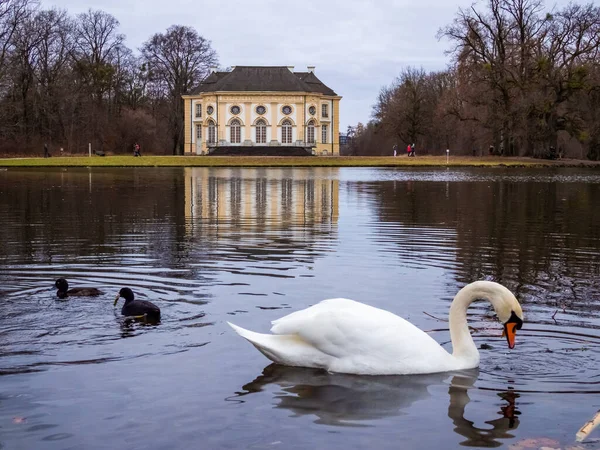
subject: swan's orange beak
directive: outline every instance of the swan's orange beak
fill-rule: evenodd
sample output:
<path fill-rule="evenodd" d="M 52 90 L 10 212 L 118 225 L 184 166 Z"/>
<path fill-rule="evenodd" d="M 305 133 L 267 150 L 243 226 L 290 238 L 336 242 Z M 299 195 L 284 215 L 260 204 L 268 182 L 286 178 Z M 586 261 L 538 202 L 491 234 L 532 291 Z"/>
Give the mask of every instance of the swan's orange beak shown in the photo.
<path fill-rule="evenodd" d="M 509 349 L 513 349 L 515 345 L 516 332 L 517 328 L 517 323 L 511 322 L 507 322 L 509 323 L 504 324 L 504 329 L 502 335 L 502 337 L 506 336 L 508 343 Z"/>

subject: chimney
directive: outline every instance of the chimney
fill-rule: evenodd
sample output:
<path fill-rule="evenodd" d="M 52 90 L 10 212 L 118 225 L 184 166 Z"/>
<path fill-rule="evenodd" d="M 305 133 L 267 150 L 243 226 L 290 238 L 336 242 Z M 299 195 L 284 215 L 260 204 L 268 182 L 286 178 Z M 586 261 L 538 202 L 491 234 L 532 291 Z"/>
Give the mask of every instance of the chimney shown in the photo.
<path fill-rule="evenodd" d="M 316 66 L 307 66 L 307 69 L 309 73 L 314 73 Z"/>
<path fill-rule="evenodd" d="M 287 66 L 287 67 L 293 74 L 294 67 L 295 66 Z"/>
<path fill-rule="evenodd" d="M 209 70 L 210 70 L 211 73 L 213 73 L 217 72 L 218 68 L 217 66 L 211 66 Z"/>

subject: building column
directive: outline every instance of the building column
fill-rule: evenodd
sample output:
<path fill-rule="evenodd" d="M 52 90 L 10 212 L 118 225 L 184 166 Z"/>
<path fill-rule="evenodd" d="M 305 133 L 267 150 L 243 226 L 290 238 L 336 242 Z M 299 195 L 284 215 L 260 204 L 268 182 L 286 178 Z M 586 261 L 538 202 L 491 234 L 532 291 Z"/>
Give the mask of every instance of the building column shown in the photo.
<path fill-rule="evenodd" d="M 251 113 L 252 105 L 251 101 L 250 103 L 246 102 L 247 103 L 243 103 L 244 107 L 244 134 L 245 140 L 249 140 L 255 144 L 255 139 L 252 132 Z"/>
<path fill-rule="evenodd" d="M 271 129 L 272 127 L 271 140 L 274 141 L 279 141 L 278 130 L 278 104 L 276 103 L 270 103 L 271 115 Z"/>

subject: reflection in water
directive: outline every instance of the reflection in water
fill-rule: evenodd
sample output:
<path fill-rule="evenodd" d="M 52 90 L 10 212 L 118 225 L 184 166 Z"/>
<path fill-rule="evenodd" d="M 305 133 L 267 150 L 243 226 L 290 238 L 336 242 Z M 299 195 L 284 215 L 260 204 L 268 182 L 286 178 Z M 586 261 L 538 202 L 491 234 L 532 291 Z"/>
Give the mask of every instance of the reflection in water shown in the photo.
<path fill-rule="evenodd" d="M 452 420 L 455 432 L 467 438 L 461 445 L 472 447 L 485 447 L 489 448 L 498 447 L 503 444 L 497 440 L 504 439 L 510 439 L 516 437 L 507 430 L 516 430 L 520 423 L 517 416 L 521 414 L 516 405 L 516 400 L 520 395 L 514 391 L 510 390 L 497 394 L 507 403 L 501 407 L 499 413 L 501 417 L 496 419 L 484 422 L 492 427 L 486 429 L 475 426 L 473 421 L 468 420 L 464 417 L 465 409 L 470 400 L 468 393 L 468 387 L 472 386 L 472 383 L 466 387 L 463 383 L 464 378 L 460 376 L 455 376 L 452 380 L 451 384 L 449 388 L 450 402 L 448 409 L 448 415 Z M 468 377 L 467 382 L 472 381 Z"/>
<path fill-rule="evenodd" d="M 147 328 L 151 329 L 159 326 L 161 322 L 154 322 L 148 321 L 144 318 L 140 318 L 126 316 L 124 317 L 116 318 L 119 323 L 121 331 L 121 338 L 127 338 L 136 336 L 142 329 Z"/>
<path fill-rule="evenodd" d="M 378 219 L 373 226 L 393 232 L 375 234 L 376 241 L 394 242 L 402 262 L 411 268 L 437 267 L 454 269 L 458 283 L 466 283 L 489 276 L 510 288 L 522 302 L 534 301 L 538 305 L 543 303 L 556 309 L 566 307 L 585 314 L 590 312 L 589 300 L 600 294 L 600 287 L 591 274 L 600 275 L 600 226 L 600 178 L 597 171 L 584 172 L 588 176 L 581 179 L 582 172 L 565 170 L 555 175 L 539 170 L 524 171 L 464 169 L 451 171 L 430 170 L 403 172 L 388 172 L 390 180 L 366 183 L 373 198 Z"/>
<path fill-rule="evenodd" d="M 272 299 L 263 298 L 284 288 L 274 288 L 275 281 L 314 277 L 314 266 L 337 246 L 339 173 L 337 168 L 284 169 L 166 168 L 127 168 L 95 169 L 71 168 L 36 170 L 16 169 L 0 175 L 0 327 L 0 374 L 27 371 L 37 367 L 51 367 L 54 361 L 83 361 L 95 358 L 97 349 L 127 358 L 148 353 L 139 346 L 120 346 L 114 341 L 119 337 L 136 337 L 155 341 L 152 352 L 161 354 L 173 352 L 173 348 L 192 348 L 208 339 L 190 334 L 215 322 L 203 319 L 205 306 L 215 298 L 235 299 L 240 303 L 222 302 L 213 313 L 284 307 L 283 293 Z M 132 287 L 140 298 L 154 302 L 164 310 L 164 317 L 159 328 L 114 319 L 112 302 L 107 298 L 125 286 Z M 96 298 L 57 302 L 53 291 L 54 279 L 64 275 L 80 286 L 100 286 L 106 294 Z"/>
<path fill-rule="evenodd" d="M 323 370 L 291 367 L 272 364 L 264 369 L 262 375 L 243 386 L 243 392 L 236 393 L 236 398 L 263 391 L 270 385 L 277 385 L 282 388 L 273 395 L 278 402 L 276 407 L 292 411 L 296 416 L 313 415 L 319 417 L 314 423 L 339 426 L 365 426 L 361 422 L 403 415 L 409 412 L 413 404 L 430 396 L 429 387 L 443 385 L 450 376 L 449 402 L 447 414 L 454 424 L 454 431 L 468 439 L 460 445 L 478 447 L 497 447 L 503 444 L 498 440 L 514 438 L 508 431 L 519 427 L 516 399 L 520 396 L 512 390 L 498 394 L 505 403 L 498 412 L 502 417 L 484 422 L 493 428 L 479 428 L 471 421 L 465 418 L 465 409 L 470 400 L 468 390 L 472 388 L 479 375 L 479 369 L 456 372 L 409 376 L 361 376 L 329 373 Z"/>
<path fill-rule="evenodd" d="M 126 168 L 12 169 L 0 173 L 0 376 L 4 386 L 0 402 L 1 447 L 41 448 L 44 440 L 73 434 L 60 448 L 84 448 L 94 441 L 114 447 L 146 436 L 156 448 L 197 446 L 198 435 L 207 440 L 205 448 L 267 446 L 281 440 L 282 448 L 398 448 L 404 438 L 415 437 L 409 448 L 437 448 L 430 440 L 494 447 L 514 434 L 521 440 L 542 435 L 563 442 L 589 418 L 589 408 L 581 408 L 599 391 L 600 330 L 600 174 L 596 171 L 501 169 L 420 169 L 402 170 L 346 168 Z M 449 302 L 462 284 L 487 276 L 507 284 L 523 301 L 527 322 L 514 352 L 507 352 L 491 310 L 474 304 L 468 321 L 479 330 L 474 336 L 483 357 L 476 384 L 465 374 L 359 379 L 319 372 L 270 369 L 234 398 L 245 403 L 233 408 L 222 400 L 251 378 L 256 355 L 225 331 L 224 321 L 241 313 L 248 328 L 258 327 L 281 315 L 279 309 L 300 310 L 327 296 L 349 296 L 398 313 L 425 330 L 438 327 L 422 311 L 447 318 Z M 113 295 L 126 285 L 164 309 L 164 319 L 159 327 L 123 323 L 113 307 Z M 80 286 L 100 286 L 108 293 L 100 298 L 58 302 L 52 287 L 57 276 L 67 276 Z M 275 416 L 300 415 L 303 419 L 285 418 L 272 434 L 270 419 L 253 411 L 267 409 L 276 402 Z M 56 426 L 47 432 L 12 423 L 14 417 L 27 417 L 28 426 Z M 312 421 L 346 426 L 341 434 L 333 427 L 304 423 Z M 437 331 L 436 341 L 448 343 L 447 331 Z M 431 439 L 411 433 L 417 424 Z M 143 401 L 143 391 L 154 393 L 152 401 Z M 531 420 L 519 424 L 519 409 Z M 247 395 L 264 388 L 265 394 Z M 154 427 L 157 422 L 174 428 Z"/>
<path fill-rule="evenodd" d="M 225 169 L 203 168 L 186 168 L 184 173 L 185 183 L 185 213 L 189 233 L 202 220 L 233 222 L 257 230 L 264 230 L 285 224 L 330 223 L 337 223 L 339 212 L 338 168 L 313 168 L 302 171 L 294 171 L 288 168 L 237 168 Z M 303 230 L 298 226 L 297 233 L 301 234 Z"/>

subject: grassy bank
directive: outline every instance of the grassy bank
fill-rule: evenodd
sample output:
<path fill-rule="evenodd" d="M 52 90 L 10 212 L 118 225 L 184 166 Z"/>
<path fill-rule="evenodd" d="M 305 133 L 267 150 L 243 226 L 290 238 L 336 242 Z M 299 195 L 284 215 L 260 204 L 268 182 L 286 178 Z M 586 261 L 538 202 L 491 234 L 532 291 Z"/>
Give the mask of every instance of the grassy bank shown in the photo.
<path fill-rule="evenodd" d="M 398 167 L 437 166 L 502 166 L 535 167 L 587 166 L 600 167 L 600 162 L 594 162 L 578 160 L 570 160 L 550 161 L 528 158 L 478 157 L 450 157 L 447 165 L 445 156 L 424 156 L 409 158 L 405 156 L 399 157 L 209 157 L 187 156 L 145 156 L 138 158 L 131 156 L 114 156 L 100 157 L 87 157 L 18 158 L 10 158 L 0 159 L 0 167 L 195 167 L 266 167 L 270 166 L 285 167 Z"/>

